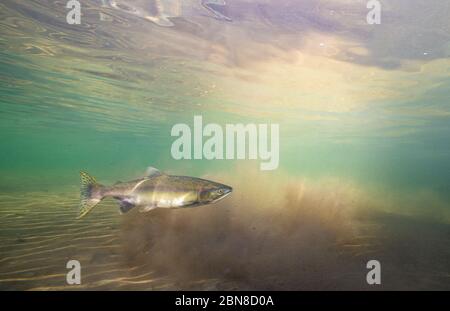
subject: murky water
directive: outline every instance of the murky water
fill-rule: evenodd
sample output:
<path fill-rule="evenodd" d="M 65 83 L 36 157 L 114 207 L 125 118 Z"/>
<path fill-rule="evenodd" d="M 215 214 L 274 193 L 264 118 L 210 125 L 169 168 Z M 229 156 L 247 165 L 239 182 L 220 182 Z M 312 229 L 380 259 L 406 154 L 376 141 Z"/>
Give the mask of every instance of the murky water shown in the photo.
<path fill-rule="evenodd" d="M 401 0 L 383 1 L 381 25 L 366 24 L 366 1 L 233 0 L 228 1 L 124 0 L 81 1 L 81 25 L 68 25 L 66 1 L 0 1 L 0 136 L 2 144 L 0 151 L 0 289 L 88 289 L 362 289 L 450 289 L 450 148 L 448 142 L 450 134 L 450 5 L 444 1 Z M 120 216 L 114 201 L 105 199 L 89 216 L 78 221 L 79 170 L 86 170 L 104 184 L 141 177 L 148 165 L 173 174 L 204 177 L 234 186 L 234 194 L 215 205 L 183 210 L 157 210 L 144 214 L 135 211 Z M 276 123 L 280 125 L 280 166 L 274 171 L 259 171 L 259 160 L 173 160 L 171 129 L 175 123 L 193 124 L 194 115 L 201 115 L 205 124 Z M 382 285 L 372 287 L 366 284 L 366 262 L 377 258 L 382 266 Z M 81 261 L 82 285 L 66 284 L 67 262 L 72 259 Z"/>

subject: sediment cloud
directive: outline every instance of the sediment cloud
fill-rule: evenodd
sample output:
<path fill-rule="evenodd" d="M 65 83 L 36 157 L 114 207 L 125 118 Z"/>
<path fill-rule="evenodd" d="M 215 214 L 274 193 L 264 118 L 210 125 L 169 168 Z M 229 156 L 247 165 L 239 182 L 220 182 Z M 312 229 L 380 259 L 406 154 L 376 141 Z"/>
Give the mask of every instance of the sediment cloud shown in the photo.
<path fill-rule="evenodd" d="M 360 201 L 357 192 L 349 186 L 340 184 L 336 181 L 329 181 L 318 184 L 312 184 L 299 180 L 284 182 L 258 172 L 251 173 L 246 172 L 241 175 L 225 179 L 232 184 L 235 190 L 231 197 L 215 205 L 196 209 L 158 210 L 147 214 L 135 213 L 126 217 L 122 225 L 122 239 L 128 264 L 149 264 L 161 273 L 168 274 L 187 282 L 220 279 L 221 286 L 253 289 L 310 288 L 331 288 L 342 282 L 335 282 L 339 275 L 352 268 L 343 252 L 343 245 L 355 239 L 358 235 L 358 229 L 355 217 L 355 211 Z"/>

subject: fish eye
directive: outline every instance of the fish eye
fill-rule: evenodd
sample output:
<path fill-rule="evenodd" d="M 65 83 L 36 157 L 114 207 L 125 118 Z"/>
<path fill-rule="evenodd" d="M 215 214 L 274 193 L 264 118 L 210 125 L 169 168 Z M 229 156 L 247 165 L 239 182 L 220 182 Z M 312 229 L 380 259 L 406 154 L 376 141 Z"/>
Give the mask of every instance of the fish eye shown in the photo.
<path fill-rule="evenodd" d="M 224 193 L 223 189 L 218 189 L 217 193 L 218 191 L 218 194 L 223 194 Z"/>

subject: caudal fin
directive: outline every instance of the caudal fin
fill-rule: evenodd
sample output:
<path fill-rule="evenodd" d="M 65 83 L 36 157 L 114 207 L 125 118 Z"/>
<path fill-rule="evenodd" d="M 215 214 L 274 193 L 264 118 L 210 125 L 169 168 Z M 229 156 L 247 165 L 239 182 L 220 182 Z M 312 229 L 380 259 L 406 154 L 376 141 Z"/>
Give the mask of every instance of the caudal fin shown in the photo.
<path fill-rule="evenodd" d="M 80 174 L 81 179 L 80 200 L 80 207 L 79 214 L 77 220 L 81 218 L 91 211 L 103 198 L 101 190 L 103 186 L 98 183 L 97 182 L 94 177 L 91 176 L 85 172 L 81 171 Z"/>

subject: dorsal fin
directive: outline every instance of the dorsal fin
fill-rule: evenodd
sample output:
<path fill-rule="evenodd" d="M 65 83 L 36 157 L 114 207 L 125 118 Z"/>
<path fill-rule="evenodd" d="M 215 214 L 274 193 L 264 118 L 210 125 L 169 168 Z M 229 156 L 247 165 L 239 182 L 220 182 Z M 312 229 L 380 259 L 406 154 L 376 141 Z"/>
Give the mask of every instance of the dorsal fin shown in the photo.
<path fill-rule="evenodd" d="M 146 177 L 149 178 L 158 176 L 163 175 L 163 173 L 157 169 L 153 167 L 148 167 L 145 174 Z"/>

